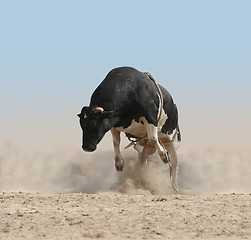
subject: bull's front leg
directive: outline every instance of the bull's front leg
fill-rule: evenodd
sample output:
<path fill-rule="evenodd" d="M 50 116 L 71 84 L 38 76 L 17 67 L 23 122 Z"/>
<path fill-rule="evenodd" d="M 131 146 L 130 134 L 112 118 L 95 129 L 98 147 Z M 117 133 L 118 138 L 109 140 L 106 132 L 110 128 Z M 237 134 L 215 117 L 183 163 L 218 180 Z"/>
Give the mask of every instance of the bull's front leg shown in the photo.
<path fill-rule="evenodd" d="M 113 139 L 114 150 L 115 158 L 115 166 L 117 171 L 123 171 L 124 165 L 124 161 L 121 154 L 120 149 L 120 132 L 118 131 L 114 128 L 112 128 L 111 131 Z"/>
<path fill-rule="evenodd" d="M 147 120 L 145 123 L 145 124 L 148 137 L 149 144 L 154 146 L 157 150 L 160 157 L 165 164 L 169 162 L 168 153 L 160 143 L 158 139 L 158 128 L 152 124 L 148 124 Z"/>

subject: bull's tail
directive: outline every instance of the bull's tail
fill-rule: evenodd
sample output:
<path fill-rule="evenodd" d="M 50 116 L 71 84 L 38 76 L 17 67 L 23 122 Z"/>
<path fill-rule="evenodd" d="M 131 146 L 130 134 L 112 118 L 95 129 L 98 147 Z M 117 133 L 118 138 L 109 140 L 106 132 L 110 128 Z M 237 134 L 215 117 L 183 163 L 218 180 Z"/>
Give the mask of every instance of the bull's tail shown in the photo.
<path fill-rule="evenodd" d="M 176 115 L 176 123 L 177 135 L 177 139 L 180 143 L 181 139 L 181 135 L 178 122 L 178 111 L 177 106 L 175 103 Z"/>
<path fill-rule="evenodd" d="M 179 124 L 177 127 L 177 138 L 180 143 L 181 140 L 181 135 L 179 127 Z"/>

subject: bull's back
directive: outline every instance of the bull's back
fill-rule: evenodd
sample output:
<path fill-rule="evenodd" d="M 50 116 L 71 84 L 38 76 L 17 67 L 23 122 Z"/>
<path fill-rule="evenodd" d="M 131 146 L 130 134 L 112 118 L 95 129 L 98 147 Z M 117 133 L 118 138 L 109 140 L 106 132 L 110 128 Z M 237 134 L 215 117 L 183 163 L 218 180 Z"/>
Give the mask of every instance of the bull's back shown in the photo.
<path fill-rule="evenodd" d="M 117 110 L 122 108 L 127 109 L 131 106 L 137 107 L 140 101 L 144 101 L 143 97 L 141 92 L 151 88 L 147 85 L 151 84 L 146 78 L 143 73 L 131 67 L 119 67 L 121 68 L 116 68 L 112 70 L 108 73 L 106 77 L 96 89 L 92 95 L 90 105 L 93 106 L 100 106 L 107 110 Z"/>

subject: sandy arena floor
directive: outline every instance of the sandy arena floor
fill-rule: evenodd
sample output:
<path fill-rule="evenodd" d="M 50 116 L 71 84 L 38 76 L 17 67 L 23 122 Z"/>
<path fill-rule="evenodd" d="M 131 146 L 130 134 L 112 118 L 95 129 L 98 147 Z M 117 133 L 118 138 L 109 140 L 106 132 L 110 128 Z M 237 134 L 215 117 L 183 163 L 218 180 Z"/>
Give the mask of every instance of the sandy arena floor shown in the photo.
<path fill-rule="evenodd" d="M 82 151 L 69 151 L 69 149 L 58 149 L 51 153 L 22 153 L 11 145 L 7 145 L 0 150 L 0 239 L 91 239 L 95 238 L 112 239 L 251 239 L 251 151 L 242 152 L 225 151 L 198 151 L 180 154 L 179 165 L 178 183 L 181 194 L 174 194 L 170 185 L 169 172 L 168 166 L 162 163 L 160 159 L 154 157 L 144 166 L 138 164 L 135 152 L 123 152 L 126 162 L 124 172 L 117 173 L 114 166 L 113 151 L 99 151 L 95 154 L 87 154 Z"/>
<path fill-rule="evenodd" d="M 204 196 L 194 195 L 166 195 L 164 196 L 111 193 L 101 194 L 84 194 L 80 193 L 56 194 L 50 195 L 35 193 L 0 193 L 0 239 L 73 239 L 94 238 L 117 239 L 204 239 L 212 238 L 223 239 L 251 239 L 251 195 L 236 195 L 238 194 Z"/>

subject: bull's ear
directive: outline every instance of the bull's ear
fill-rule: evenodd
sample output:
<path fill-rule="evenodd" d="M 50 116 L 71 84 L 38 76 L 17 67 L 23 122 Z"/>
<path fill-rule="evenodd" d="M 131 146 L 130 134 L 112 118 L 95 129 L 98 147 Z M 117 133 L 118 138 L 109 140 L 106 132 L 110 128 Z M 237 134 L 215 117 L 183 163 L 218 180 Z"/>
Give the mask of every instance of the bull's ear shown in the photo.
<path fill-rule="evenodd" d="M 80 118 L 81 116 L 81 114 L 76 115 Z"/>

